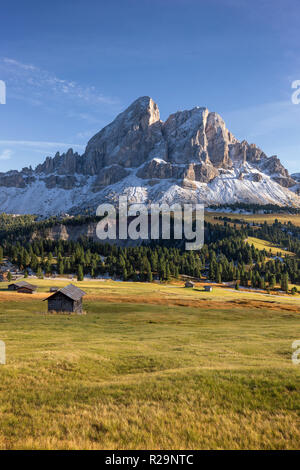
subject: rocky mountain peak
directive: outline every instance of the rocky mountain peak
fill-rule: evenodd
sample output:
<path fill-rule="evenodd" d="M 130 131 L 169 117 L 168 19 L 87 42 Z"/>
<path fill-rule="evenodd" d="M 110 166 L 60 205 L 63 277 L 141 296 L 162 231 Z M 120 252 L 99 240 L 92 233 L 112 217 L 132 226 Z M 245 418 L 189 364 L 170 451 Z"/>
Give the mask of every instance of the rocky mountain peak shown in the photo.
<path fill-rule="evenodd" d="M 42 213 L 45 204 L 49 206 L 48 213 L 56 213 L 61 205 L 64 211 L 71 208 L 96 206 L 103 200 L 115 200 L 120 193 L 127 194 L 132 202 L 161 202 L 196 201 L 210 204 L 241 201 L 245 202 L 289 204 L 300 206 L 300 184 L 292 178 L 276 156 L 268 157 L 259 147 L 244 140 L 240 142 L 227 128 L 221 116 L 205 107 L 197 107 L 171 114 L 165 122 L 161 121 L 158 107 L 151 97 L 145 96 L 137 99 L 110 123 L 90 139 L 83 154 L 79 155 L 71 149 L 61 155 L 58 151 L 54 157 L 48 157 L 34 170 L 25 167 L 21 172 L 15 171 L 0 174 L 0 202 L 3 210 L 16 209 L 18 213 L 23 201 L 29 201 L 34 206 L 31 212 Z M 38 191 L 39 197 L 31 196 L 34 191 Z M 28 211 L 27 205 L 23 211 Z"/>
<path fill-rule="evenodd" d="M 98 133 L 88 142 L 84 156 L 86 168 L 89 174 L 96 174 L 100 169 L 113 164 L 118 164 L 126 168 L 139 166 L 151 156 L 161 156 L 165 157 L 166 151 L 166 146 L 162 134 L 160 116 L 158 107 L 154 101 L 149 97 L 141 97 L 135 101 L 110 124 L 103 129 Z"/>
<path fill-rule="evenodd" d="M 151 97 L 145 96 L 146 97 L 141 97 L 136 100 L 126 109 L 124 113 L 128 115 L 132 115 L 139 120 L 144 129 L 149 126 L 160 120 L 160 114 L 158 106 Z"/>

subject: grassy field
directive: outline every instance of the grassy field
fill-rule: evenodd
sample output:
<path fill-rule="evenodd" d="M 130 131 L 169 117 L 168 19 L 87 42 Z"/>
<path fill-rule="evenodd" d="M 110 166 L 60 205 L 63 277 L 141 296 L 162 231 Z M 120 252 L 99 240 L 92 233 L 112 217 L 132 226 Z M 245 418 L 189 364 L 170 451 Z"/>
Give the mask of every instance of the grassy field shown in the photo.
<path fill-rule="evenodd" d="M 225 217 L 233 219 L 237 219 L 242 220 L 246 222 L 263 223 L 265 220 L 269 224 L 273 224 L 277 218 L 278 222 L 285 223 L 290 222 L 296 226 L 300 226 L 300 215 L 296 214 L 284 214 L 280 213 L 264 214 L 243 214 L 224 212 L 205 212 L 205 221 L 213 223 L 221 223 L 221 221 L 216 220 L 215 217 Z"/>
<path fill-rule="evenodd" d="M 251 246 L 253 244 L 255 248 L 261 250 L 265 250 L 275 256 L 279 254 L 282 258 L 286 255 L 291 256 L 295 256 L 295 254 L 287 250 L 285 250 L 281 247 L 275 245 L 268 241 L 264 240 L 254 237 L 249 237 L 248 236 L 247 241 Z"/>
<path fill-rule="evenodd" d="M 228 449 L 297 449 L 300 444 L 299 414 L 300 408 L 300 366 L 291 364 L 292 342 L 300 337 L 299 318 L 300 296 L 269 296 L 216 288 L 212 293 L 204 293 L 200 284 L 194 289 L 183 289 L 181 284 L 167 285 L 89 281 L 77 284 L 87 292 L 83 305 L 88 315 L 46 315 L 46 302 L 42 302 L 50 285 L 66 285 L 66 281 L 48 280 L 37 280 L 39 287 L 36 295 L 17 294 L 6 291 L 2 282 L 0 294 L 0 339 L 6 342 L 8 364 L 0 366 L 0 449 Z"/>

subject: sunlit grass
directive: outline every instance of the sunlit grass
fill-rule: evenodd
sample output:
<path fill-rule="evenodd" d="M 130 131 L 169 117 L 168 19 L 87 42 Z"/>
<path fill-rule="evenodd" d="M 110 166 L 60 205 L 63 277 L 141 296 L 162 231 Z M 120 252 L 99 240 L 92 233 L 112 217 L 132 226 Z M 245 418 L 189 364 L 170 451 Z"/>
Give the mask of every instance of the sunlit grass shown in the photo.
<path fill-rule="evenodd" d="M 281 247 L 275 245 L 268 241 L 264 240 L 254 237 L 249 237 L 248 236 L 247 241 L 251 246 L 253 244 L 255 248 L 261 250 L 266 250 L 268 254 L 269 253 L 276 256 L 279 252 L 281 257 L 282 257 L 286 256 L 284 255 L 295 256 L 295 254 L 287 250 L 285 250 Z"/>
<path fill-rule="evenodd" d="M 7 291 L 7 282 L 0 283 L 0 299 L 18 299 L 24 301 L 30 301 L 34 298 L 44 299 L 51 294 L 49 291 L 51 286 L 63 287 L 71 283 L 77 286 L 86 292 L 88 297 L 110 300 L 117 302 L 121 299 L 131 302 L 140 302 L 155 303 L 166 302 L 171 303 L 183 301 L 187 301 L 191 303 L 201 301 L 213 301 L 217 302 L 230 301 L 264 301 L 289 304 L 299 306 L 300 311 L 300 297 L 298 294 L 294 295 L 286 295 L 282 292 L 274 291 L 270 294 L 261 291 L 243 290 L 237 291 L 232 287 L 227 286 L 213 285 L 213 292 L 204 292 L 204 285 L 208 284 L 204 282 L 195 282 L 195 288 L 184 288 L 184 281 L 174 281 L 170 283 L 158 283 L 126 282 L 109 280 L 89 279 L 79 282 L 75 279 L 59 278 L 50 278 L 40 279 L 28 277 L 26 281 L 38 286 L 37 294 L 30 295 L 26 294 L 19 294 L 13 291 Z M 46 302 L 41 305 L 41 310 L 46 311 Z M 294 285 L 290 284 L 290 288 Z"/>
<path fill-rule="evenodd" d="M 277 220 L 282 223 L 286 223 L 290 221 L 293 225 L 300 226 L 300 214 L 284 214 L 280 213 L 264 214 L 244 214 L 224 212 L 205 212 L 205 221 L 215 223 L 213 222 L 221 223 L 221 221 L 217 221 L 214 217 L 223 217 L 242 220 L 246 222 L 263 223 L 265 220 L 268 224 L 272 224 Z"/>
<path fill-rule="evenodd" d="M 7 364 L 0 367 L 0 448 L 125 449 L 153 448 L 268 449 L 299 448 L 300 440 L 299 426 L 300 394 L 299 367 L 291 363 L 292 341 L 300 338 L 299 315 L 298 311 L 287 311 L 282 303 L 271 304 L 272 308 L 242 305 L 232 309 L 231 303 L 237 293 L 219 289 L 206 293 L 191 289 L 152 284 L 87 281 L 77 284 L 89 293 L 84 302 L 85 316 L 46 315 L 46 303 L 41 301 L 50 284 L 66 285 L 66 281 L 46 280 L 38 280 L 40 293 L 33 296 L 0 292 L 0 338 L 7 343 Z M 173 305 L 173 296 L 195 302 L 187 306 Z M 145 303 L 150 296 L 153 301 L 163 298 L 169 303 L 159 305 Z M 119 298 L 126 295 L 136 301 L 120 303 Z M 211 302 L 203 301 L 203 308 L 197 305 L 198 295 Z M 102 300 L 101 295 L 110 297 L 108 302 Z"/>

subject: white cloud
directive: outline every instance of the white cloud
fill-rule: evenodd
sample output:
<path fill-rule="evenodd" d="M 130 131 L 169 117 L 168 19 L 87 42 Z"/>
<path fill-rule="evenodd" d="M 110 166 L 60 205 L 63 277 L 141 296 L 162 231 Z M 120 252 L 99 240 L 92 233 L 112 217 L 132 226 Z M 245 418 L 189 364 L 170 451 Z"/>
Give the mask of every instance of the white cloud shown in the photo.
<path fill-rule="evenodd" d="M 85 149 L 83 145 L 67 143 L 57 142 L 38 141 L 6 140 L 0 140 L 0 145 L 5 145 L 20 146 L 44 148 L 44 149 L 48 148 L 50 149 L 59 147 L 63 147 L 76 149 L 80 150 Z"/>
<path fill-rule="evenodd" d="M 9 160 L 11 157 L 13 153 L 11 149 L 4 149 L 0 154 L 0 160 Z"/>
<path fill-rule="evenodd" d="M 5 78 L 10 91 L 10 95 L 16 99 L 30 101 L 32 104 L 49 106 L 49 103 L 61 104 L 64 105 L 65 100 L 69 100 L 73 103 L 91 105 L 95 108 L 101 106 L 115 106 L 119 105 L 119 100 L 101 93 L 95 86 L 85 86 L 80 84 L 75 81 L 62 79 L 48 71 L 31 64 L 25 64 L 11 58 L 1 58 L 0 65 L 1 77 Z"/>
<path fill-rule="evenodd" d="M 25 70 L 36 70 L 38 69 L 34 66 L 29 64 L 24 64 L 20 62 L 13 59 L 8 58 L 4 58 L 3 61 L 5 63 L 11 66 L 16 66 Z"/>

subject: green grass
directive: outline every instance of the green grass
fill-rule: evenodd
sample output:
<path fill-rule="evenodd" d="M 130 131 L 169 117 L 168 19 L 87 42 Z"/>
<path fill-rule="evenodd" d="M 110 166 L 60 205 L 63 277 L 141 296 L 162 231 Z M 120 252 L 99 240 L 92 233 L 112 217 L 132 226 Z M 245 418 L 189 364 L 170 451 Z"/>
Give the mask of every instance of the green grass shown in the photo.
<path fill-rule="evenodd" d="M 277 310 L 227 307 L 225 300 L 221 308 L 200 308 L 177 306 L 104 302 L 99 299 L 85 301 L 86 316 L 44 315 L 46 305 L 37 297 L 12 296 L 10 300 L 0 302 L 0 339 L 6 342 L 8 364 L 0 366 L 0 448 L 7 449 L 104 449 L 186 449 L 284 449 L 299 448 L 300 440 L 299 421 L 300 399 L 299 367 L 291 363 L 291 342 L 300 338 L 299 313 L 281 310 L 279 303 Z M 192 298 L 198 294 L 189 290 L 160 286 L 158 296 L 171 294 L 174 290 Z M 132 293 L 140 291 L 141 297 L 155 285 L 132 284 Z M 105 288 L 112 292 L 117 283 L 98 283 L 98 292 Z M 97 285 L 91 285 L 92 293 Z"/>
<path fill-rule="evenodd" d="M 300 296 L 284 296 L 282 292 L 280 296 L 275 291 L 269 294 L 254 291 L 244 292 L 243 290 L 235 291 L 230 287 L 222 286 L 213 286 L 213 292 L 205 292 L 204 287 L 205 281 L 197 283 L 195 289 L 184 288 L 184 281 L 174 281 L 171 283 L 162 283 L 122 282 L 108 280 L 102 281 L 94 279 L 90 279 L 79 282 L 75 279 L 59 278 L 48 278 L 40 279 L 28 277 L 23 280 L 38 286 L 37 292 L 42 299 L 47 298 L 50 294 L 49 290 L 51 286 L 56 286 L 60 288 L 71 283 L 82 289 L 89 295 L 99 296 L 104 298 L 108 297 L 116 302 L 120 296 L 124 296 L 133 301 L 140 300 L 141 303 L 150 299 L 155 303 L 159 303 L 161 299 L 188 300 L 212 300 L 221 302 L 225 299 L 226 301 L 237 300 L 264 300 L 288 303 L 299 306 L 300 311 Z M 23 297 L 16 293 L 7 291 L 8 282 L 0 282 L 0 303 L 2 293 L 8 294 L 11 298 L 18 299 Z M 46 311 L 46 304 L 42 304 L 41 310 Z M 36 294 L 32 297 L 25 295 L 26 299 L 36 298 Z M 289 284 L 290 288 L 295 284 Z"/>
<path fill-rule="evenodd" d="M 281 213 L 263 214 L 243 214 L 223 212 L 215 212 L 217 213 L 209 212 L 205 212 L 205 221 L 213 223 L 222 223 L 221 221 L 217 221 L 214 217 L 223 217 L 242 220 L 245 222 L 263 223 L 265 220 L 269 224 L 273 224 L 277 220 L 282 223 L 286 223 L 290 221 L 293 225 L 300 226 L 300 214 L 285 214 Z"/>
<path fill-rule="evenodd" d="M 278 255 L 280 252 L 280 256 L 284 257 L 285 255 L 294 256 L 295 256 L 295 254 L 271 243 L 271 242 L 254 237 L 248 237 L 246 241 L 251 245 L 253 244 L 255 248 L 256 248 L 262 251 L 262 250 L 266 250 L 268 254 L 270 252 L 274 255 Z"/>

